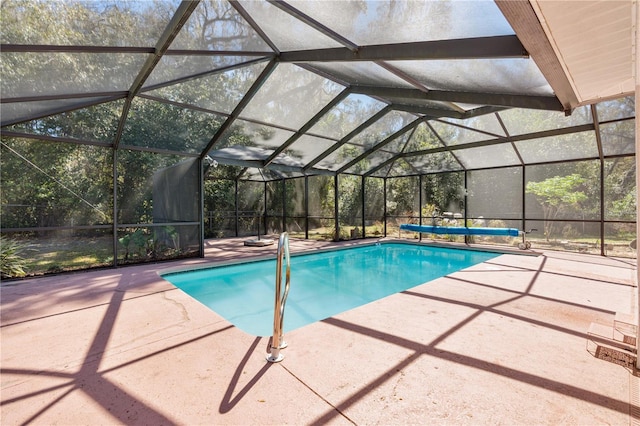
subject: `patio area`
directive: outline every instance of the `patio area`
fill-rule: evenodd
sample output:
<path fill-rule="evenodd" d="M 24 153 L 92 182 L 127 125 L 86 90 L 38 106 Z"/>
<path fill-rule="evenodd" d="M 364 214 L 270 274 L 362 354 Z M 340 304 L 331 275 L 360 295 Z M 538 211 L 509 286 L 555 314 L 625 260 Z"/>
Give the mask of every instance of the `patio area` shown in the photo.
<path fill-rule="evenodd" d="M 3 283 L 1 288 L 1 421 L 3 425 L 38 424 L 239 424 L 637 424 L 640 420 L 640 389 L 636 371 L 596 357 L 586 349 L 590 323 L 612 324 L 616 313 L 634 313 L 636 298 L 635 261 L 550 251 L 538 252 L 536 256 L 505 254 L 486 262 L 288 333 L 284 362 L 269 365 L 265 359 L 269 338 L 248 335 L 161 278 L 159 271 L 275 254 L 276 246 L 244 247 L 242 238 L 207 240 L 205 258 L 76 273 Z M 291 240 L 291 254 L 330 247 L 337 243 Z"/>

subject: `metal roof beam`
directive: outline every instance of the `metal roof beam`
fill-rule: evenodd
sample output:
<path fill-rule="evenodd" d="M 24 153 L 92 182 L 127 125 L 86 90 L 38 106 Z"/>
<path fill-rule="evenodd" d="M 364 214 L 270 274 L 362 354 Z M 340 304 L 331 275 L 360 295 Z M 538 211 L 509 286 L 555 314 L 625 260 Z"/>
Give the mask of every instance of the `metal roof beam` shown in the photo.
<path fill-rule="evenodd" d="M 125 101 L 114 140 L 114 147 L 118 147 L 122 136 L 133 98 L 138 94 L 147 79 L 160 61 L 162 57 L 200 2 L 196 1 L 182 0 L 171 20 L 158 40 L 155 47 L 154 53 L 148 57 L 129 89 L 129 93 Z"/>
<path fill-rule="evenodd" d="M 27 96 L 11 98 L 0 98 L 0 104 L 46 101 L 56 100 L 79 99 L 106 97 L 114 99 L 127 97 L 128 93 L 127 91 L 115 91 L 111 92 L 92 92 L 76 94 L 59 94 L 43 95 Z"/>
<path fill-rule="evenodd" d="M 145 87 L 139 92 L 146 92 L 173 85 L 217 74 L 221 74 L 232 70 L 244 68 L 256 64 L 267 61 L 274 57 L 262 57 L 252 60 L 238 63 L 209 70 L 195 74 L 189 75 L 165 82 L 159 83 Z"/>
<path fill-rule="evenodd" d="M 323 34 L 346 47 L 348 51 L 353 51 L 357 49 L 357 45 L 309 16 L 287 3 L 281 0 L 268 0 L 269 3 L 287 13 Z"/>
<path fill-rule="evenodd" d="M 428 92 L 430 89 L 417 79 L 405 72 L 392 65 L 391 65 L 384 61 L 374 61 L 377 65 L 385 69 L 401 79 L 407 82 L 412 86 L 417 89 L 426 92 Z M 447 102 L 446 105 L 449 108 L 460 113 L 464 113 L 464 109 L 455 103 L 451 102 Z"/>
<path fill-rule="evenodd" d="M 483 106 L 462 112 L 462 113 L 455 111 L 416 105 L 412 105 L 392 103 L 392 108 L 395 110 L 425 115 L 434 118 L 448 117 L 449 118 L 461 119 L 461 120 L 475 117 L 477 116 L 489 114 L 505 110 L 505 107 L 489 106 Z"/>
<path fill-rule="evenodd" d="M 198 5 L 200 1 L 195 1 L 183 0 L 176 11 L 172 19 L 156 44 L 154 54 L 147 59 L 133 83 L 130 89 L 130 96 L 131 98 L 138 93 L 147 79 L 153 71 L 158 63 L 182 28 Z"/>
<path fill-rule="evenodd" d="M 415 127 L 405 142 L 401 150 L 390 158 L 374 167 L 365 173 L 364 172 L 363 177 L 369 177 L 375 173 L 379 170 L 389 165 L 391 165 L 385 176 L 385 180 L 391 170 L 394 166 L 396 161 L 401 160 L 407 162 L 404 160 L 402 160 L 402 155 L 406 150 L 410 143 L 416 130 Z"/>
<path fill-rule="evenodd" d="M 50 45 L 28 44 L 0 44 L 0 50 L 4 53 L 38 53 L 42 52 L 49 53 L 106 53 L 110 54 L 117 53 L 150 54 L 156 53 L 156 47 L 116 46 L 74 45 Z M 255 56 L 265 57 L 275 56 L 275 53 L 271 51 L 253 51 L 231 50 L 214 50 L 192 49 L 167 49 L 163 55 L 167 56 Z"/>
<path fill-rule="evenodd" d="M 266 81 L 271 74 L 276 69 L 277 63 L 275 60 L 271 60 L 266 66 L 253 84 L 249 89 L 240 102 L 236 106 L 228 118 L 218 130 L 201 154 L 201 158 L 205 157 L 218 141 L 224 133 L 233 123 Z"/>
<path fill-rule="evenodd" d="M 464 118 L 464 114 L 452 110 L 448 110 L 416 105 L 399 104 L 393 103 L 391 105 L 393 110 L 425 115 L 434 118 L 442 117 L 446 117 L 460 119 Z"/>
<path fill-rule="evenodd" d="M 2 136 L 5 137 L 18 138 L 38 140 L 42 141 L 51 142 L 61 142 L 74 144 L 79 145 L 85 145 L 107 147 L 111 146 L 111 142 L 104 142 L 88 140 L 80 140 L 75 138 L 67 137 L 53 136 L 20 132 L 2 130 Z"/>
<path fill-rule="evenodd" d="M 523 141 L 532 140 L 549 137 L 594 130 L 594 124 L 584 124 L 581 125 L 565 128 L 547 130 L 538 132 L 521 135 L 514 135 L 487 140 L 456 145 L 446 145 L 443 147 L 434 148 L 402 154 L 402 157 L 409 157 L 418 156 L 447 151 L 454 151 L 473 148 Z"/>
<path fill-rule="evenodd" d="M 327 113 L 340 102 L 347 98 L 350 93 L 350 89 L 346 88 L 332 100 L 327 104 L 313 117 L 301 128 L 292 135 L 288 140 L 276 149 L 264 162 L 264 167 L 266 167 L 273 162 L 276 158 L 280 154 L 299 139 L 304 134 L 318 122 Z"/>
<path fill-rule="evenodd" d="M 252 17 L 241 5 L 237 0 L 230 0 L 231 5 L 247 22 L 253 29 L 273 51 L 277 54 L 281 53 L 275 44 L 268 36 Z"/>
<path fill-rule="evenodd" d="M 209 109 L 190 104 L 174 101 L 165 98 L 161 98 L 142 93 L 138 95 L 138 98 L 145 99 L 164 104 L 169 105 L 175 106 L 179 108 L 189 110 L 201 112 L 208 114 L 218 115 L 225 118 L 225 119 L 229 117 L 229 114 L 222 112 Z"/>
<path fill-rule="evenodd" d="M 462 169 L 466 170 L 465 166 L 450 148 L 441 136 L 432 125 L 428 122 L 427 121 L 427 125 L 433 135 L 435 135 L 441 144 L 445 149 L 455 160 Z"/>
<path fill-rule="evenodd" d="M 154 47 L 114 46 L 77 45 L 64 45 L 10 44 L 1 44 L 0 48 L 3 53 L 31 53 L 38 52 L 61 53 L 135 53 L 152 54 L 156 51 Z"/>
<path fill-rule="evenodd" d="M 477 116 L 489 114 L 502 111 L 509 108 L 491 106 L 484 106 L 476 108 L 466 111 L 463 115 L 463 119 L 471 118 Z"/>
<path fill-rule="evenodd" d="M 494 114 L 502 129 L 507 138 L 510 138 L 510 134 L 500 115 L 500 114 L 495 113 L 497 114 Z M 509 143 L 516 154 L 520 162 L 521 167 L 522 166 L 526 165 L 525 164 L 524 160 L 519 150 L 513 141 L 510 141 Z"/>
<path fill-rule="evenodd" d="M 13 120 L 9 120 L 0 122 L 0 127 L 4 127 L 12 125 L 39 119 L 67 112 L 71 112 L 77 110 L 125 98 L 126 94 L 125 95 L 108 97 L 97 100 L 75 104 L 71 106 L 67 105 L 45 111 L 26 117 L 21 117 Z"/>
<path fill-rule="evenodd" d="M 442 152 L 450 152 L 456 159 L 454 151 L 472 148 L 508 143 L 512 143 L 518 141 L 523 141 L 558 135 L 573 133 L 583 131 L 593 130 L 593 124 L 586 124 L 568 128 L 548 130 L 529 134 L 504 137 L 484 141 L 474 142 L 460 145 L 444 146 L 419 151 L 407 152 L 401 152 L 392 157 L 368 171 L 364 174 L 365 178 L 370 176 L 387 165 L 401 159 L 427 155 Z M 441 140 L 438 134 L 434 132 L 435 135 Z M 463 169 L 464 165 L 460 164 Z M 565 160 L 559 162 L 565 162 Z"/>
<path fill-rule="evenodd" d="M 377 172 L 377 171 L 398 160 L 402 158 L 402 153 L 399 153 L 379 164 L 362 175 L 365 177 L 369 177 L 373 174 Z"/>
<path fill-rule="evenodd" d="M 341 147 L 363 130 L 368 127 L 388 113 L 392 108 L 388 106 L 379 111 L 339 141 L 326 150 L 302 168 L 305 172 Z"/>
<path fill-rule="evenodd" d="M 379 150 L 399 137 L 403 135 L 407 132 L 415 128 L 424 121 L 427 117 L 421 117 L 423 118 L 418 118 L 396 132 L 392 134 L 386 138 L 346 164 L 336 171 L 337 174 L 341 174 L 351 167 L 375 152 Z"/>
<path fill-rule="evenodd" d="M 347 48 L 332 48 L 281 52 L 280 57 L 281 62 L 303 62 L 316 61 L 320 62 L 373 61 L 416 60 L 471 59 L 504 58 L 529 58 L 528 53 L 515 35 L 483 37 L 449 40 L 428 41 L 361 46 L 354 50 Z"/>
<path fill-rule="evenodd" d="M 329 170 L 313 168 L 305 171 L 302 167 L 292 166 L 281 164 L 275 162 L 266 167 L 262 167 L 262 160 L 248 160 L 236 159 L 225 157 L 219 157 L 214 155 L 210 157 L 216 160 L 219 164 L 224 165 L 270 170 L 294 173 L 298 173 L 302 175 L 326 175 L 335 176 L 336 172 Z"/>
<path fill-rule="evenodd" d="M 426 93 L 416 89 L 385 87 L 361 86 L 351 86 L 353 93 L 392 99 L 411 99 L 466 103 L 469 104 L 524 108 L 559 111 L 564 111 L 564 107 L 556 97 L 550 96 L 502 94 L 475 92 L 453 91 L 431 90 Z"/>
<path fill-rule="evenodd" d="M 605 160 L 604 159 L 604 151 L 602 141 L 602 137 L 600 128 L 599 117 L 595 105 L 590 105 L 590 109 L 593 121 L 599 156 L 601 161 Z"/>

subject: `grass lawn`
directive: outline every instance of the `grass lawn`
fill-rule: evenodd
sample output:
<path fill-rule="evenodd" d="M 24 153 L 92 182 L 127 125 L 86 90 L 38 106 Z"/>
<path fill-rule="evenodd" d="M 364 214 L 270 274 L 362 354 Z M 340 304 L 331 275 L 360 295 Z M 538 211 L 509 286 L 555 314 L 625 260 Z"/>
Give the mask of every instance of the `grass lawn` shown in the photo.
<path fill-rule="evenodd" d="M 26 242 L 26 246 L 22 254 L 26 261 L 25 270 L 28 275 L 33 275 L 82 269 L 90 267 L 110 266 L 113 262 L 113 244 L 111 236 L 102 236 L 100 237 L 70 237 L 47 239 L 33 239 Z"/>

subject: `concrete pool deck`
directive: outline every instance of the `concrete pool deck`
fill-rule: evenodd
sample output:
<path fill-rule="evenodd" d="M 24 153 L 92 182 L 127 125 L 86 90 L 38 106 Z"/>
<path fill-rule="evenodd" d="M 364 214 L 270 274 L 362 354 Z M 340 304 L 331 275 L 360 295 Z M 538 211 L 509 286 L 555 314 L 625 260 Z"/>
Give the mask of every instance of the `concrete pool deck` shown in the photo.
<path fill-rule="evenodd" d="M 77 273 L 4 283 L 1 288 L 1 366 L 0 421 L 3 425 L 160 424 L 208 425 L 321 424 L 616 424 L 640 424 L 639 381 L 634 370 L 595 357 L 586 347 L 590 322 L 612 324 L 616 312 L 630 313 L 636 308 L 635 261 L 550 251 L 536 256 L 502 255 L 494 259 L 288 333 L 284 361 L 276 365 L 264 361 L 269 338 L 247 335 L 158 276 L 160 270 L 275 254 L 276 246 L 244 247 L 242 238 L 207 241 L 206 258 Z M 310 241 L 291 240 L 291 253 L 337 245 Z"/>

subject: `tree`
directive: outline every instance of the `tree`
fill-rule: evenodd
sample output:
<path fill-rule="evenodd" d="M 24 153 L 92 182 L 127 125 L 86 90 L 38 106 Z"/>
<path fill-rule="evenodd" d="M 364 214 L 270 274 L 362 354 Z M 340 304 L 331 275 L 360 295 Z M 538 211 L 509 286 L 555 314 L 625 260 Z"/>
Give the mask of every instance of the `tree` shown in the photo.
<path fill-rule="evenodd" d="M 635 157 L 619 157 L 605 160 L 604 167 L 605 181 L 604 179 L 605 196 L 604 202 L 606 220 L 629 220 L 634 221 L 636 217 L 636 178 Z"/>
<path fill-rule="evenodd" d="M 341 175 L 339 178 L 339 197 L 338 201 L 339 205 L 339 219 L 340 225 L 361 227 L 362 221 L 362 202 L 361 179 L 359 176 L 347 175 Z"/>
<path fill-rule="evenodd" d="M 528 182 L 526 186 L 526 192 L 533 194 L 537 197 L 543 209 L 544 219 L 544 234 L 548 242 L 553 233 L 555 222 L 553 221 L 566 207 L 577 207 L 589 197 L 583 192 L 578 190 L 585 181 L 583 177 L 578 174 L 572 174 L 565 176 L 557 176 L 538 182 Z"/>

